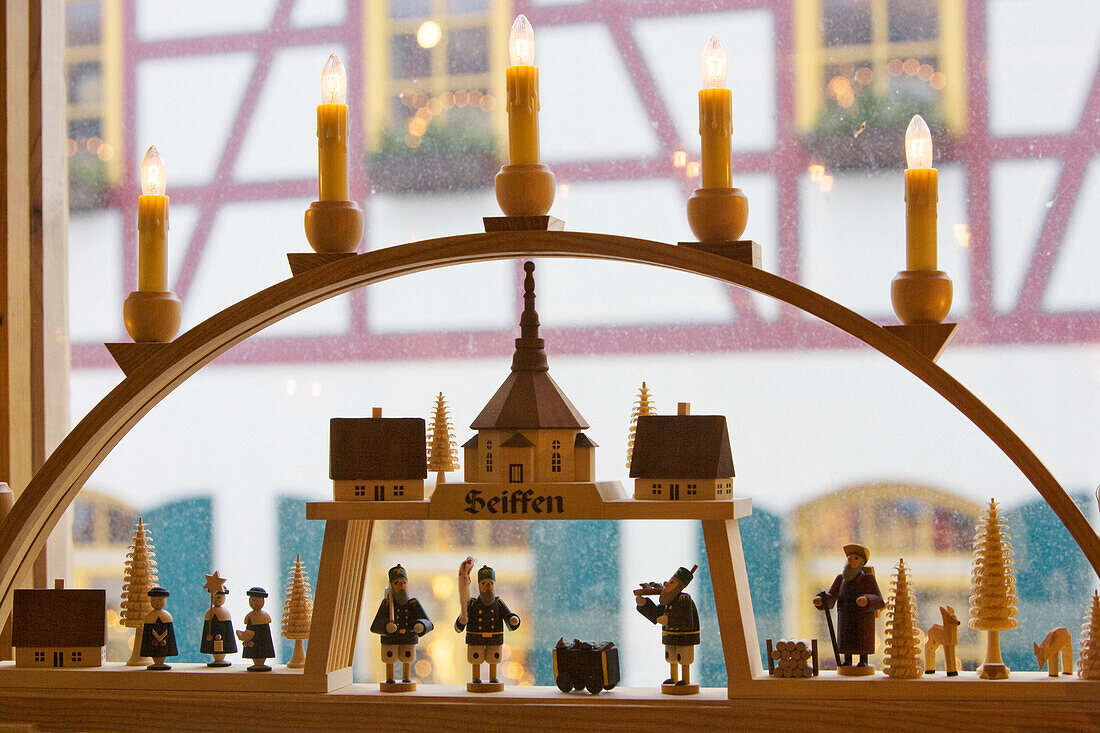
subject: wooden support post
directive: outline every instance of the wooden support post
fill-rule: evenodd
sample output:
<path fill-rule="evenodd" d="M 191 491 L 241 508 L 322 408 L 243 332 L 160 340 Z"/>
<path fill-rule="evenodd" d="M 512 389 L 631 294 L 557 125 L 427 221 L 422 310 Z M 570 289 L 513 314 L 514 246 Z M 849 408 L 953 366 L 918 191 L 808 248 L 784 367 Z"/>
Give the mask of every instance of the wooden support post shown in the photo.
<path fill-rule="evenodd" d="M 305 671 L 305 675 L 324 677 L 352 666 L 369 551 L 374 520 L 327 520 L 318 575 Z"/>
<path fill-rule="evenodd" d="M 734 520 L 701 520 L 727 675 L 728 696 L 732 699 L 737 688 L 750 682 L 763 673 L 758 640 L 738 522 Z"/>

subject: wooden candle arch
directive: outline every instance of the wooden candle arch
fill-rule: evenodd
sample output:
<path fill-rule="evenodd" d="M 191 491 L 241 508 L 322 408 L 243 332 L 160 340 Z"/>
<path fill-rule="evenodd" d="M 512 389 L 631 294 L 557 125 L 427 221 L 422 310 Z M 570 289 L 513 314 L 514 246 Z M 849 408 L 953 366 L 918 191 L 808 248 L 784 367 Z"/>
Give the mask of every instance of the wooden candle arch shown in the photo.
<path fill-rule="evenodd" d="M 0 530 L 0 619 L 10 614 L 14 584 L 30 571 L 33 559 L 43 550 L 48 535 L 94 470 L 133 426 L 177 386 L 227 349 L 290 315 L 332 297 L 366 285 L 438 267 L 527 256 L 591 258 L 654 265 L 714 278 L 768 295 L 832 324 L 889 357 L 944 397 L 979 428 L 1016 464 L 1058 516 L 1100 576 L 1100 539 L 1070 497 L 1028 447 L 990 409 L 949 374 L 903 340 L 847 308 L 807 288 L 764 271 L 724 257 L 658 242 L 611 235 L 556 231 L 505 231 L 447 237 L 386 248 L 339 260 L 299 274 L 259 292 L 219 312 L 168 344 L 154 346 L 143 360 L 127 369 L 128 376 L 93 408 L 58 446 L 21 494 Z"/>

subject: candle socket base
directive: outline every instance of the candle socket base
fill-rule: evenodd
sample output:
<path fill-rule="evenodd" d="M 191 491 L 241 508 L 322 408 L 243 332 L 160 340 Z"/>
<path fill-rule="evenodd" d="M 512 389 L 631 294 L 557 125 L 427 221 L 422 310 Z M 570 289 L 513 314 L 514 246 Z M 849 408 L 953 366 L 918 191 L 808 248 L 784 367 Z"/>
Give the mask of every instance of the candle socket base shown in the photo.
<path fill-rule="evenodd" d="M 306 237 L 314 251 L 318 253 L 350 253 L 355 251 L 362 238 L 364 227 L 364 213 L 355 201 L 314 201 L 306 211 L 304 219 Z"/>
<path fill-rule="evenodd" d="M 548 213 L 554 201 L 556 190 L 555 176 L 548 166 L 540 164 L 503 165 L 495 178 L 495 190 L 498 203 L 503 213 L 508 216 L 542 216 Z"/>
<path fill-rule="evenodd" d="M 747 225 L 748 209 L 748 200 L 741 190 L 736 188 L 701 188 L 695 190 L 687 203 L 688 222 L 693 233 L 700 242 L 719 242 L 739 240 Z"/>
<path fill-rule="evenodd" d="M 949 313 L 952 301 L 953 291 L 952 282 L 945 272 L 937 270 L 902 270 L 897 273 L 891 284 L 891 298 L 895 314 L 904 325 L 942 323 Z"/>
<path fill-rule="evenodd" d="M 127 331 L 135 343 L 165 343 L 173 340 L 180 329 L 182 304 L 177 295 L 171 291 L 132 291 L 124 302 L 123 313 L 124 323 Z"/>

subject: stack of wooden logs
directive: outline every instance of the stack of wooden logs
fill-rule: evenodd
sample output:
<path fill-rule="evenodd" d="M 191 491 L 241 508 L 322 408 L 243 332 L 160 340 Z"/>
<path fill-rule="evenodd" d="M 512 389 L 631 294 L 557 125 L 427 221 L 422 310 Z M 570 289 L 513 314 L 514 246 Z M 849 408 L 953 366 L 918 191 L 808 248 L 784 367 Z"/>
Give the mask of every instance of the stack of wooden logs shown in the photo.
<path fill-rule="evenodd" d="M 773 645 L 772 639 L 766 639 L 769 675 L 780 677 L 806 677 L 817 676 L 819 671 L 817 639 L 809 640 L 780 640 Z"/>

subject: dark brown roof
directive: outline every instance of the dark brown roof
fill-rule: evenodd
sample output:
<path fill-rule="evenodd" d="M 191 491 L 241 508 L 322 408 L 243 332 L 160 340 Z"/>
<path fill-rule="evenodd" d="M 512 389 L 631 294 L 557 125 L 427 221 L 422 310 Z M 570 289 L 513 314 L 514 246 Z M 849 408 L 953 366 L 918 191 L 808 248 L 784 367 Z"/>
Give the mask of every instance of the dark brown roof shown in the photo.
<path fill-rule="evenodd" d="M 734 477 L 734 467 L 725 417 L 718 415 L 645 415 L 638 418 L 629 477 L 634 478 L 688 478 L 709 479 Z"/>
<path fill-rule="evenodd" d="M 423 418 L 380 418 L 331 418 L 330 423 L 330 478 L 334 480 L 381 479 L 414 480 L 426 478 L 426 426 Z"/>
<path fill-rule="evenodd" d="M 106 641 L 106 591 L 101 589 L 19 589 L 14 591 L 13 606 L 13 644 L 18 647 L 92 647 L 103 646 Z"/>
<path fill-rule="evenodd" d="M 473 429 L 530 429 L 545 428 L 568 429 L 585 429 L 589 427 L 585 420 L 549 375 L 544 340 L 538 336 L 539 322 L 534 306 L 535 301 L 533 271 L 535 263 L 525 262 L 524 298 L 525 306 L 520 320 L 521 336 L 516 339 L 511 373 L 470 426 Z"/>
<path fill-rule="evenodd" d="M 591 448 L 598 447 L 598 444 L 590 438 L 584 433 L 578 433 L 575 438 L 574 447 L 581 448 Z"/>
<path fill-rule="evenodd" d="M 534 444 L 530 440 L 520 433 L 518 431 L 500 443 L 501 447 L 515 447 L 519 448 L 526 447 L 532 447 Z"/>

